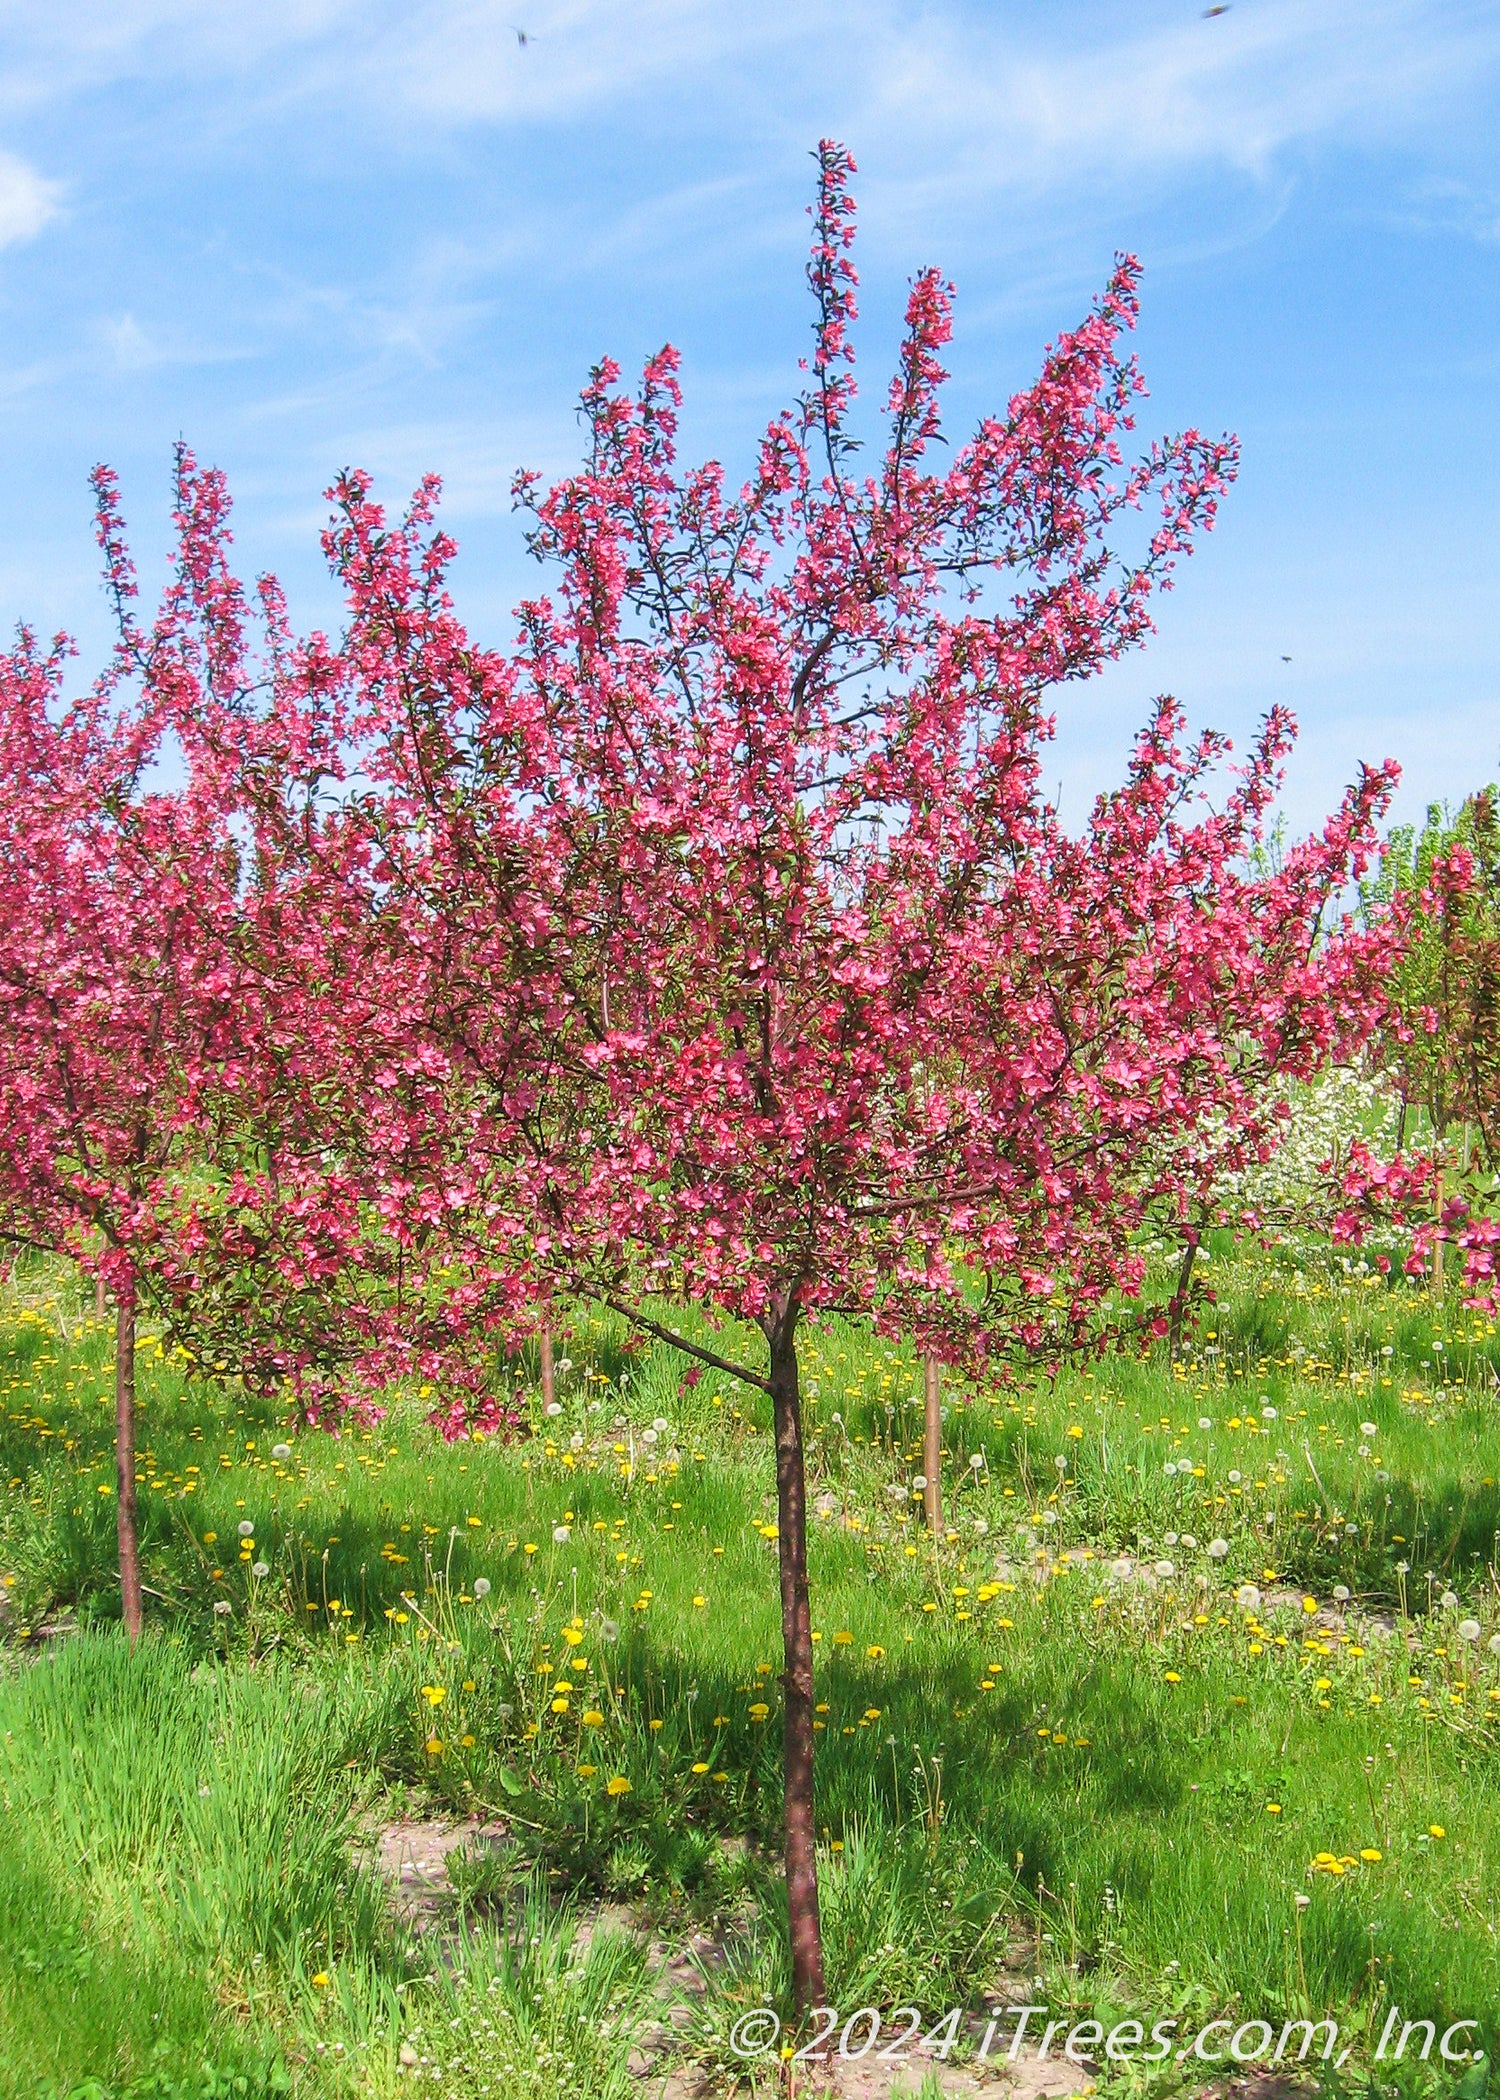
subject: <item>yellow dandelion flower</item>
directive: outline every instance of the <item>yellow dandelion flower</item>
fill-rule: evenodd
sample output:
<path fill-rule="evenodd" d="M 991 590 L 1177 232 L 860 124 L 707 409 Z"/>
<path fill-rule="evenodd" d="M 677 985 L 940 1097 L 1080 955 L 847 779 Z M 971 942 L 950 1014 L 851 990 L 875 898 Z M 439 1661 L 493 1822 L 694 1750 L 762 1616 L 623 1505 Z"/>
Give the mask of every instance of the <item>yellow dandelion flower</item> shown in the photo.
<path fill-rule="evenodd" d="M 626 1777 L 622 1775 L 615 1775 L 607 1782 L 606 1793 L 612 1797 L 621 1797 L 632 1791 L 632 1782 Z"/>

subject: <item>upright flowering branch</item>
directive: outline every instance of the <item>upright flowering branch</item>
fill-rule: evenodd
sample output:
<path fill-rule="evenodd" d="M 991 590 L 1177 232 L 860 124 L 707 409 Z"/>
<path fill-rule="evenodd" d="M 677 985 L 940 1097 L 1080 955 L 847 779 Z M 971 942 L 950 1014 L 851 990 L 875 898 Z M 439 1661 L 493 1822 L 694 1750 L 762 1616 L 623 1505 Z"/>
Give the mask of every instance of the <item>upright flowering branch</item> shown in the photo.
<path fill-rule="evenodd" d="M 525 602 L 509 652 L 476 649 L 452 610 L 430 483 L 403 519 L 388 518 L 359 474 L 341 481 L 327 546 L 351 609 L 338 660 L 380 922 L 434 1089 L 422 1139 L 434 1179 L 382 1167 L 382 1146 L 412 1129 L 357 1112 L 341 1133 L 405 1245 L 444 1248 L 452 1339 L 545 1318 L 549 1296 L 584 1295 L 769 1396 L 774 1419 L 784 1653 L 785 1856 L 796 2004 L 822 1997 L 813 1783 L 814 1695 L 798 1342 L 803 1323 L 840 1311 L 970 1367 L 1053 1358 L 1120 1330 L 1143 1275 L 1137 1228 L 1191 1204 L 1213 1165 L 1269 1147 L 1274 1081 L 1309 1075 L 1357 1030 L 1384 935 L 1332 921 L 1339 891 L 1364 867 L 1393 769 L 1364 774 L 1327 827 L 1266 874 L 1252 860 L 1293 730 L 1278 711 L 1219 807 L 1209 795 L 1225 746 L 1186 738 L 1176 704 L 1159 702 L 1121 786 L 1070 834 L 1040 785 L 1053 694 L 1143 640 L 1152 596 L 1214 516 L 1234 448 L 1191 431 L 1125 459 L 1142 380 L 1121 344 L 1135 316 L 1137 265 L 1123 258 L 1094 311 L 1047 352 L 1039 378 L 950 452 L 939 414 L 952 293 L 934 271 L 914 279 L 878 452 L 866 470 L 855 418 L 852 161 L 825 143 L 813 217 L 814 344 L 801 401 L 772 421 L 737 494 L 719 466 L 679 467 L 677 355 L 655 355 L 633 393 L 602 363 L 584 391 L 585 463 L 555 487 L 517 483 L 552 590 Z M 684 1336 L 671 1313 L 688 1301 L 759 1329 L 759 1354 Z"/>

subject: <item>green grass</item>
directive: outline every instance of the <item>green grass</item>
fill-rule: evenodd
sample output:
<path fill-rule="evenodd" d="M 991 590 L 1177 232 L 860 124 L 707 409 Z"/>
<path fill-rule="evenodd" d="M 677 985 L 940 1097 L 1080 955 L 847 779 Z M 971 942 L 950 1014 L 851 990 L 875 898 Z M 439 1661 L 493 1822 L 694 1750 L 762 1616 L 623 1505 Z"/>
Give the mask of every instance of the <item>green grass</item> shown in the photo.
<path fill-rule="evenodd" d="M 109 1338 L 71 1303 L 66 1277 L 34 1271 L 0 1310 L 0 1569 L 7 1598 L 0 1682 L 0 2092 L 22 2094 L 395 2093 L 435 2065 L 450 2092 L 623 2094 L 632 2032 L 654 2005 L 639 1947 L 601 1934 L 580 1955 L 574 1916 L 605 1896 L 671 1943 L 702 1927 L 728 1950 L 679 2045 L 719 2064 L 733 2009 L 785 2000 L 785 1935 L 777 1877 L 779 1651 L 771 1445 L 761 1397 L 588 1321 L 570 1338 L 560 1414 L 524 1442 L 441 1445 L 412 1394 L 371 1429 L 289 1436 L 267 1407 L 143 1349 L 142 1513 L 151 1638 L 130 1656 L 115 1625 Z M 804 1338 L 821 1713 L 818 1780 L 830 1997 L 842 2007 L 975 2004 L 1007 1974 L 1081 2017 L 1333 2014 L 1349 2032 L 1377 2030 L 1392 1999 L 1414 2018 L 1500 2020 L 1500 1625 L 1495 1572 L 1500 1514 L 1500 1346 L 1490 1323 L 1302 1248 L 1228 1260 L 1216 1249 L 1221 1299 L 1182 1364 L 1122 1357 L 1018 1389 L 949 1385 L 946 1540 L 934 1545 L 919 1523 L 920 1382 L 907 1355 L 840 1325 Z M 483 1815 L 509 1826 L 508 1844 L 461 1867 L 443 1958 L 396 1924 L 362 1838 L 401 1810 Z M 1353 1594 L 1345 1625 L 1315 1615 L 1338 1585 Z"/>

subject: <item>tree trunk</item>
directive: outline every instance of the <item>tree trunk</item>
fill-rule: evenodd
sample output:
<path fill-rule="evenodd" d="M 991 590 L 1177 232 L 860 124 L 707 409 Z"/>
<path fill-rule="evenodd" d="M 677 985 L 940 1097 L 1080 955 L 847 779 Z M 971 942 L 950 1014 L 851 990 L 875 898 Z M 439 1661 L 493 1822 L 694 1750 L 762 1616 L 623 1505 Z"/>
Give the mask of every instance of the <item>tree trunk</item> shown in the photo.
<path fill-rule="evenodd" d="M 122 1596 L 122 1617 L 131 1646 L 138 1641 L 142 1628 L 142 1596 L 137 1527 L 135 1431 L 135 1356 L 136 1294 L 133 1276 L 120 1285 L 117 1314 L 116 1385 L 117 1530 Z"/>
<path fill-rule="evenodd" d="M 105 1280 L 102 1272 L 95 1275 L 95 1319 L 102 1324 L 107 1319 L 107 1296 Z"/>
<path fill-rule="evenodd" d="M 555 1399 L 555 1376 L 552 1332 L 550 1326 L 541 1328 L 539 1339 L 541 1389 L 544 1407 L 549 1409 Z"/>
<path fill-rule="evenodd" d="M 924 1435 L 923 1462 L 926 1485 L 924 1491 L 924 1507 L 928 1524 L 935 1537 L 941 1537 L 943 1530 L 941 1473 L 942 1457 L 942 1430 L 940 1406 L 940 1366 L 938 1358 L 930 1352 L 924 1356 Z"/>
<path fill-rule="evenodd" d="M 1186 1243 L 1175 1292 L 1169 1306 L 1169 1357 L 1174 1362 L 1178 1359 L 1181 1349 L 1184 1317 L 1188 1292 L 1199 1246 L 1199 1238 L 1195 1233 Z"/>
<path fill-rule="evenodd" d="M 795 1345 L 798 1305 L 790 1299 L 768 1323 L 778 1490 L 778 1547 L 784 1652 L 784 1848 L 795 2007 L 800 2018 L 824 2002 L 825 1988 L 817 1882 L 814 1786 L 814 1682 L 807 1563 L 807 1519 L 798 1368 Z"/>
<path fill-rule="evenodd" d="M 1433 1243 L 1433 1256 L 1431 1276 L 1431 1287 L 1434 1297 L 1442 1298 L 1445 1286 L 1444 1269 L 1444 1246 L 1441 1223 L 1444 1201 L 1444 1172 L 1439 1168 L 1435 1174 L 1433 1199 L 1437 1225 Z"/>

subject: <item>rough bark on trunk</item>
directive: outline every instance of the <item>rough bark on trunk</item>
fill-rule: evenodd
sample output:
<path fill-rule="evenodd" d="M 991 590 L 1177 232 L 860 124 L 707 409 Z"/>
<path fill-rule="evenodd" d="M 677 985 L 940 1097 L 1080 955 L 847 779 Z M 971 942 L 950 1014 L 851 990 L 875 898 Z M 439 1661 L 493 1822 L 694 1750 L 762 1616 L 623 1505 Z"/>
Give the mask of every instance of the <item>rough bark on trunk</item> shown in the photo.
<path fill-rule="evenodd" d="M 132 1277 L 121 1284 L 118 1296 L 115 1383 L 116 1395 L 117 1528 L 122 1598 L 122 1618 L 132 1647 L 142 1631 L 142 1597 L 137 1526 L 135 1428 L 135 1359 L 136 1291 Z"/>
<path fill-rule="evenodd" d="M 807 1564 L 807 1518 L 798 1367 L 794 1340 L 798 1309 L 791 1300 L 768 1323 L 778 1491 L 778 1547 L 784 1652 L 784 1847 L 795 2006 L 800 2017 L 824 2002 L 825 1988 L 817 1882 L 814 1783 L 814 1681 Z"/>
<path fill-rule="evenodd" d="M 541 1388 L 544 1408 L 550 1407 L 555 1397 L 555 1377 L 552 1333 L 550 1327 L 543 1327 L 539 1339 Z"/>
<path fill-rule="evenodd" d="M 943 1529 L 941 1473 L 942 1453 L 942 1430 L 940 1406 L 940 1366 L 937 1357 L 929 1352 L 924 1356 L 924 1432 L 923 1465 L 925 1478 L 924 1505 L 927 1521 L 934 1536 L 941 1537 Z"/>

